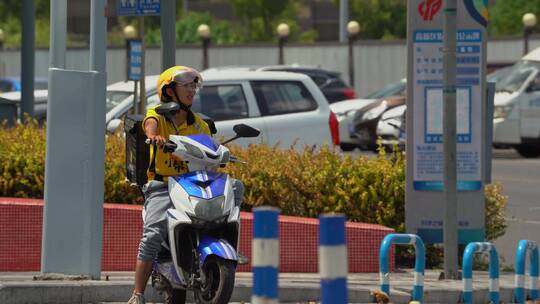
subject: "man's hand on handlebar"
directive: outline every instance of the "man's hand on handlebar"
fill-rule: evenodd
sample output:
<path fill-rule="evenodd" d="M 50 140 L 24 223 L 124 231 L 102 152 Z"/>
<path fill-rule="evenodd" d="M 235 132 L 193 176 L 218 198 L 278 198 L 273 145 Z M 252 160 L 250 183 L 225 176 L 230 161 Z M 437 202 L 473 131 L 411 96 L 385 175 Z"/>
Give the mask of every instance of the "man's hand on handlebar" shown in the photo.
<path fill-rule="evenodd" d="M 151 144 L 155 144 L 161 147 L 167 142 L 167 139 L 159 135 L 151 135 L 149 136 L 148 137 L 148 143 Z"/>

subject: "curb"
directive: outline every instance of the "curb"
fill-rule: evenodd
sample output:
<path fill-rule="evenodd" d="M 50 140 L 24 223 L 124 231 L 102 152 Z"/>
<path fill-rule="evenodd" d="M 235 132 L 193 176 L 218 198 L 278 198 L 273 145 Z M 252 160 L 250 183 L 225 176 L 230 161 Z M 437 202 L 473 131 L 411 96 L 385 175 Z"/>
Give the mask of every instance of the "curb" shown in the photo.
<path fill-rule="evenodd" d="M 70 304 L 79 303 L 83 304 L 105 302 L 125 302 L 130 297 L 133 286 L 131 282 L 91 281 L 77 282 L 56 282 L 49 281 L 45 282 L 6 282 L 0 285 L 0 303 L 19 304 Z M 279 286 L 279 294 L 280 302 L 299 302 L 318 301 L 320 289 L 318 284 L 297 283 L 292 286 Z M 458 303 L 461 294 L 460 290 L 439 288 L 428 288 L 424 294 L 424 303 Z M 371 290 L 379 289 L 379 286 L 367 285 L 355 285 L 348 288 L 349 303 L 372 303 Z M 244 283 L 237 283 L 231 300 L 231 302 L 251 302 L 251 285 Z M 391 297 L 392 303 L 409 303 L 411 289 L 397 287 L 391 290 Z M 474 290 L 474 303 L 487 303 L 489 299 L 489 289 L 480 287 Z M 149 286 L 145 295 L 148 302 L 163 302 L 163 297 L 157 293 Z M 513 288 L 501 287 L 501 301 L 512 302 Z M 187 301 L 193 302 L 192 293 L 188 292 Z"/>

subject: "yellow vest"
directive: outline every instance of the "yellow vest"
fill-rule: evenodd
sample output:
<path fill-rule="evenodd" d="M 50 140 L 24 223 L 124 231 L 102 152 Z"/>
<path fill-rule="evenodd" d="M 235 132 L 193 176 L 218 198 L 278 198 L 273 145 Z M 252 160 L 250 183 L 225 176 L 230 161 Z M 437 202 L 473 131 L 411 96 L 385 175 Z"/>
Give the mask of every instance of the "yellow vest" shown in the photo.
<path fill-rule="evenodd" d="M 182 125 L 177 126 L 179 134 L 177 134 L 172 123 L 168 121 L 154 110 L 158 106 L 148 109 L 148 110 L 142 125 L 144 129 L 144 124 L 147 119 L 152 118 L 156 119 L 158 123 L 158 134 L 167 139 L 169 138 L 169 135 L 184 135 L 182 136 L 201 134 L 211 135 L 208 125 L 201 117 L 194 113 L 195 120 L 194 124 L 188 125 L 186 121 Z M 150 145 L 150 163 L 147 172 L 148 179 L 149 181 L 154 179 L 156 174 L 164 176 L 172 176 L 182 174 L 187 172 L 187 164 L 176 157 L 172 157 L 171 153 L 164 153 L 158 146 L 153 169 L 152 167 L 152 163 L 154 159 L 154 146 Z"/>

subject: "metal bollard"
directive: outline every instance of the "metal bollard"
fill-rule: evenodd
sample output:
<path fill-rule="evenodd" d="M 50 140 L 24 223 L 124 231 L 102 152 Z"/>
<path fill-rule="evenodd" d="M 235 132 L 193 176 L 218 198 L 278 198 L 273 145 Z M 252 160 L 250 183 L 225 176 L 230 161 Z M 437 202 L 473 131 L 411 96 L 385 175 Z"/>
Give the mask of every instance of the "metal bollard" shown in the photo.
<path fill-rule="evenodd" d="M 530 266 L 529 270 L 530 282 L 529 291 L 532 300 L 537 300 L 539 297 L 539 286 L 538 282 L 539 272 L 539 254 L 536 242 L 525 240 L 520 240 L 517 247 L 515 264 L 516 268 L 515 281 L 515 295 L 516 303 L 525 303 L 526 298 L 525 287 L 525 268 L 527 251 L 530 250 Z"/>
<path fill-rule="evenodd" d="M 347 251 L 345 233 L 345 216 L 341 214 L 322 214 L 319 219 L 320 223 L 319 232 L 319 270 L 321 281 L 321 304 L 347 304 L 347 276 L 348 272 L 347 257 Z"/>
<path fill-rule="evenodd" d="M 415 264 L 414 283 L 412 295 L 412 301 L 422 301 L 423 295 L 425 260 L 425 247 L 421 238 L 414 234 L 388 234 L 383 240 L 380 249 L 379 270 L 380 268 L 380 280 L 381 288 L 385 293 L 390 294 L 389 269 L 389 259 L 388 255 L 390 251 L 392 244 L 411 244 L 415 246 L 416 253 Z"/>
<path fill-rule="evenodd" d="M 472 269 L 474 253 L 479 252 L 489 252 L 489 281 L 490 299 L 493 304 L 498 304 L 500 299 L 499 290 L 499 264 L 498 255 L 495 246 L 488 242 L 473 242 L 466 246 L 463 258 L 463 265 L 462 269 L 463 275 L 463 303 L 473 303 Z"/>
<path fill-rule="evenodd" d="M 265 304 L 278 303 L 279 243 L 279 227 L 278 223 L 279 209 L 272 207 L 259 207 L 253 209 L 253 223 L 252 264 L 253 278 L 252 303 L 257 304 Z"/>

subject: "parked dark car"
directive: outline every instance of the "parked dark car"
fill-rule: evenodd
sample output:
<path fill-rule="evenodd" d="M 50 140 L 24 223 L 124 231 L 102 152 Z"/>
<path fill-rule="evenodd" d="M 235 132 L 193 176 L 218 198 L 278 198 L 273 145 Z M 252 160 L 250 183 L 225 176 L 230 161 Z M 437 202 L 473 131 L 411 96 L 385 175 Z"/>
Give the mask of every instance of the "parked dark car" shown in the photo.
<path fill-rule="evenodd" d="M 353 124 L 351 132 L 351 138 L 355 140 L 358 146 L 362 149 L 375 151 L 377 147 L 377 125 L 383 113 L 395 107 L 406 104 L 406 96 L 392 96 L 369 104 L 357 111 L 353 119 Z"/>
<path fill-rule="evenodd" d="M 47 90 L 35 90 L 34 93 L 34 117 L 40 125 L 46 121 L 48 92 Z M 0 103 L 4 104 L 4 106 L 7 104 L 12 104 L 16 106 L 16 117 L 20 117 L 21 93 L 20 91 L 11 91 L 13 92 L 0 93 Z M 10 120 L 14 117 L 7 117 L 4 115 L 0 115 L 4 119 L 8 119 Z M 12 111 L 10 111 L 9 115 L 13 115 Z"/>
<path fill-rule="evenodd" d="M 0 77 L 0 93 L 6 92 L 21 91 L 22 85 L 21 87 L 21 82 L 20 78 L 16 77 Z M 45 78 L 36 78 L 34 82 L 34 90 L 42 90 L 47 89 L 48 80 Z"/>
<path fill-rule="evenodd" d="M 341 75 L 339 72 L 331 71 L 316 67 L 293 65 L 279 65 L 275 66 L 267 66 L 258 68 L 259 71 L 285 71 L 306 74 L 315 82 L 325 96 L 329 103 L 331 103 L 356 98 L 356 92 L 341 79 Z"/>

